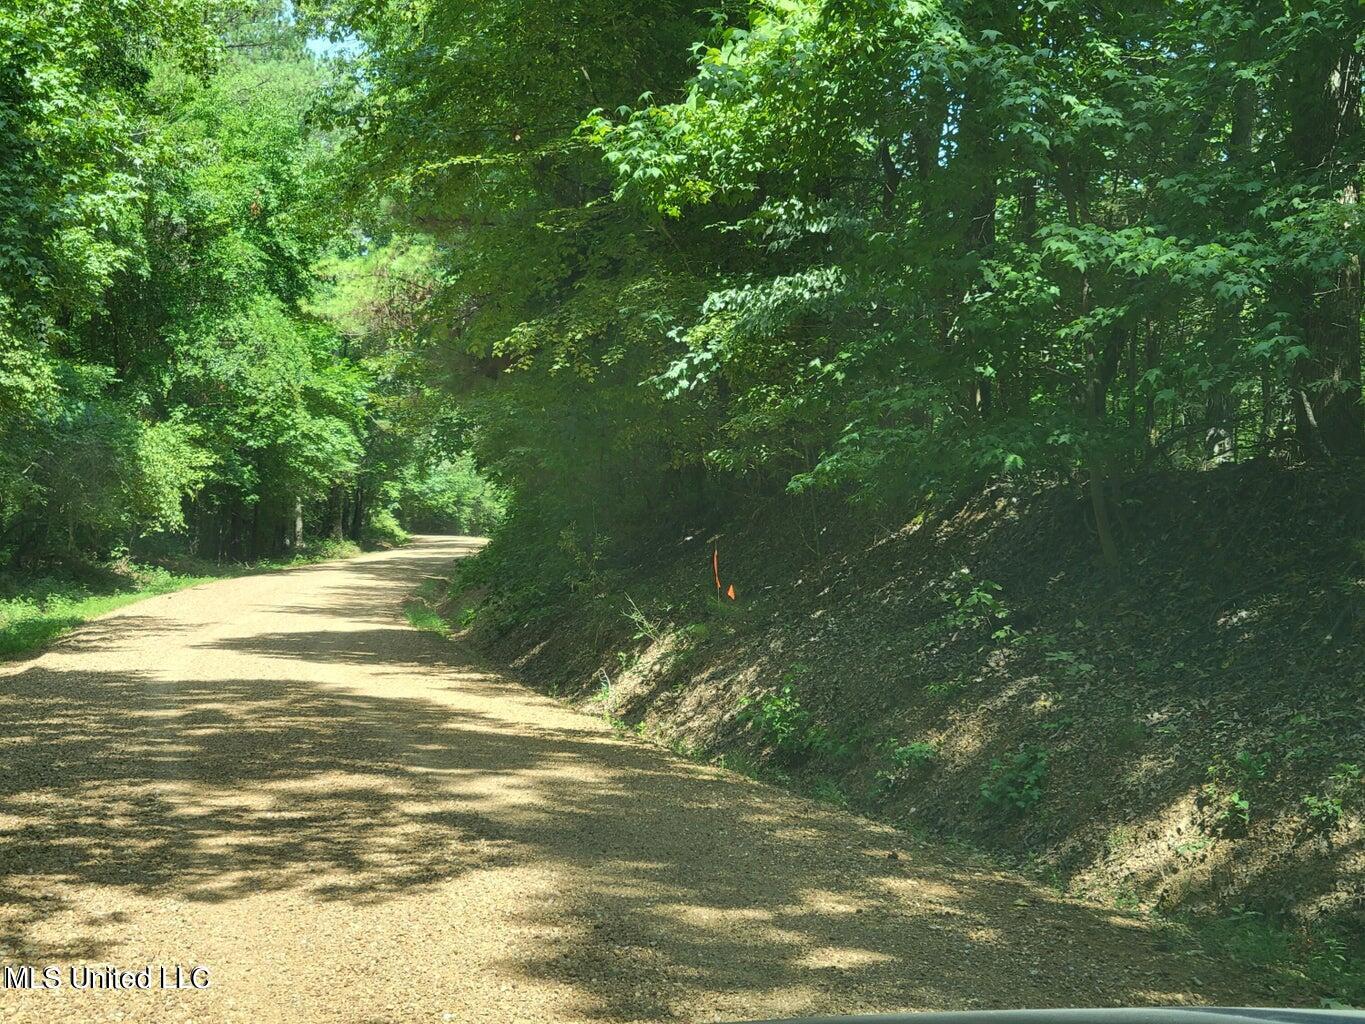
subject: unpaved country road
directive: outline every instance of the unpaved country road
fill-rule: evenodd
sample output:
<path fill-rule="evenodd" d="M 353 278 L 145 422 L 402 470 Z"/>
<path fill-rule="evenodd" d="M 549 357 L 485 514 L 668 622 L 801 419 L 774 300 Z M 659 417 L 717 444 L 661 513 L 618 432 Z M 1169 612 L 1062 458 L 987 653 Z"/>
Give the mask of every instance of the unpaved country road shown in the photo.
<path fill-rule="evenodd" d="M 458 645 L 405 624 L 402 598 L 477 542 L 429 536 L 398 552 L 212 584 L 139 603 L 91 624 L 39 658 L 0 669 L 0 963 L 207 966 L 211 987 L 200 991 L 0 991 L 0 1020 L 267 1022 L 548 1021 L 709 1021 L 794 1013 L 983 1006 L 1247 1001 L 1257 994 L 1210 962 L 1157 950 L 1157 938 L 1134 918 L 1061 899 L 1026 881 L 823 806 L 614 735 L 600 723 L 479 668 Z"/>

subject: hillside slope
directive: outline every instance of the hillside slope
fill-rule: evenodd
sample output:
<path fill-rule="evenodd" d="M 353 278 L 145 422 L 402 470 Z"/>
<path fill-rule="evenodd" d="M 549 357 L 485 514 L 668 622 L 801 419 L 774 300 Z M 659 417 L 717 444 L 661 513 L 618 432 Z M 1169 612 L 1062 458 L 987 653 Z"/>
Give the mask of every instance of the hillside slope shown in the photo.
<path fill-rule="evenodd" d="M 775 513 L 741 526 L 682 534 L 643 565 L 589 564 L 580 577 L 540 595 L 530 615 L 496 570 L 497 548 L 458 581 L 449 611 L 490 651 L 551 692 L 593 702 L 622 725 L 698 756 L 717 757 L 905 825 L 956 837 L 1033 868 L 1070 892 L 1212 919 L 1255 913 L 1310 937 L 1310 956 L 1340 967 L 1359 952 L 1365 920 L 1362 772 L 1365 756 L 1365 475 L 1357 467 L 1293 470 L 1248 464 L 1142 480 L 1121 503 L 1126 573 L 1116 584 L 1100 570 L 1083 502 L 1071 489 L 1020 492 L 1002 487 L 895 529 L 825 528 L 819 556 L 789 516 Z M 710 563 L 713 545 L 739 600 L 717 603 Z"/>

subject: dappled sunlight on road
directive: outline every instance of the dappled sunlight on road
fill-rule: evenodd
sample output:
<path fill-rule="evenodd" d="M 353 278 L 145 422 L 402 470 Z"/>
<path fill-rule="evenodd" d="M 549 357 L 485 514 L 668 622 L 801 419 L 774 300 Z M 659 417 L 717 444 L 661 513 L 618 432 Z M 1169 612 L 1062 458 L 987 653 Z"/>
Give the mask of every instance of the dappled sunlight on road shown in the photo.
<path fill-rule="evenodd" d="M 1197 987 L 1189 958 L 1162 957 L 1142 922 L 1070 901 L 955 852 L 928 848 L 880 826 L 612 735 L 605 726 L 487 671 L 453 643 L 403 624 L 400 603 L 417 581 L 473 547 L 471 541 L 425 538 L 409 549 L 275 575 L 233 580 L 154 600 L 100 621 L 43 656 L 0 673 L 0 743 L 9 769 L 0 780 L 0 943 L 9 962 L 206 963 L 215 975 L 207 993 L 7 993 L 22 1020 L 108 1011 L 117 1002 L 126 1019 L 305 1020 L 439 1019 L 632 1021 L 882 1009 L 1191 1000 Z"/>

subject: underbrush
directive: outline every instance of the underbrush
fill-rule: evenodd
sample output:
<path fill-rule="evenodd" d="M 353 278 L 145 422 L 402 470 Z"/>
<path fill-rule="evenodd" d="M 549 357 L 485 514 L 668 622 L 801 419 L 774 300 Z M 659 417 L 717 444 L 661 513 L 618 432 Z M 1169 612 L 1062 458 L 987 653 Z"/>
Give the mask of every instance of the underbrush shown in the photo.
<path fill-rule="evenodd" d="M 377 549 L 385 549 L 402 546 L 410 542 L 411 536 L 391 511 L 381 510 L 370 516 L 363 534 L 366 548 Z"/>
<path fill-rule="evenodd" d="M 288 558 L 251 563 L 242 566 L 243 569 L 285 567 L 310 564 L 355 557 L 372 546 L 367 542 L 365 546 L 349 539 L 319 538 L 308 541 L 299 553 Z"/>
<path fill-rule="evenodd" d="M 1289 928 L 1265 919 L 1261 913 L 1237 906 L 1225 915 L 1201 919 L 1187 916 L 1161 923 L 1172 932 L 1175 941 L 1194 942 L 1210 955 L 1230 959 L 1273 980 L 1274 985 L 1287 991 L 1304 990 L 1318 994 L 1318 1004 L 1330 1008 L 1365 1008 L 1365 964 L 1358 938 L 1341 928 Z"/>
<path fill-rule="evenodd" d="M 407 600 L 404 605 L 405 615 L 411 625 L 418 629 L 436 633 L 442 636 L 449 636 L 452 632 L 451 624 L 446 621 L 440 610 L 440 603 L 446 588 L 437 581 L 429 581 L 423 584 L 419 591 Z"/>

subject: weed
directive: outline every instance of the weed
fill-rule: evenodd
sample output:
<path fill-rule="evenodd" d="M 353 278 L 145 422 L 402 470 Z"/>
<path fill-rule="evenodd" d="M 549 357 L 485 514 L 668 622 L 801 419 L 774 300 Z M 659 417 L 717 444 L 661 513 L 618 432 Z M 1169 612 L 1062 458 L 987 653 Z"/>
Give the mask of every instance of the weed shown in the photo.
<path fill-rule="evenodd" d="M 877 781 L 880 787 L 890 787 L 917 773 L 922 772 L 932 767 L 938 756 L 938 748 L 933 744 L 921 741 L 915 741 L 904 743 L 894 738 L 889 738 L 881 745 L 880 749 L 887 766 L 877 773 Z"/>
<path fill-rule="evenodd" d="M 779 755 L 789 760 L 800 760 L 813 756 L 839 757 L 847 755 L 850 751 L 847 744 L 839 742 L 827 728 L 819 723 L 811 712 L 802 705 L 790 682 L 776 692 L 768 694 L 756 700 L 748 696 L 740 700 L 740 719 L 751 724 Z"/>
<path fill-rule="evenodd" d="M 1345 935 L 1328 929 L 1290 930 L 1268 921 L 1254 909 L 1235 907 L 1224 919 L 1191 924 L 1191 934 L 1210 953 L 1229 957 L 1294 987 L 1307 981 L 1316 992 L 1329 994 L 1323 1005 L 1352 1006 L 1365 1002 L 1365 961 L 1350 955 L 1350 943 Z"/>
<path fill-rule="evenodd" d="M 1303 761 L 1312 761 L 1322 757 L 1332 748 L 1325 734 L 1331 730 L 1320 714 L 1297 713 L 1291 720 L 1288 727 L 1274 736 L 1273 742 L 1277 748 L 1283 748 L 1283 760 L 1288 763 Z"/>
<path fill-rule="evenodd" d="M 652 620 L 642 611 L 632 597 L 628 593 L 625 598 L 631 607 L 625 613 L 626 617 L 635 627 L 634 639 L 638 641 L 648 640 L 652 643 L 659 643 L 663 639 L 664 631 L 663 623 L 659 620 Z"/>
<path fill-rule="evenodd" d="M 1072 651 L 1066 650 L 1048 650 L 1044 655 L 1045 660 L 1068 679 L 1072 681 L 1082 681 L 1094 673 L 1095 669 L 1094 664 L 1085 661 Z"/>
<path fill-rule="evenodd" d="M 589 546 L 584 546 L 576 530 L 572 527 L 566 527 L 559 535 L 558 548 L 568 558 L 574 569 L 574 576 L 568 581 L 570 589 L 576 591 L 586 589 L 601 590 L 608 584 L 602 568 L 606 539 L 601 536 L 595 537 Z"/>
<path fill-rule="evenodd" d="M 1204 784 L 1201 791 L 1206 805 L 1213 809 L 1209 819 L 1210 831 L 1217 835 L 1228 837 L 1243 835 L 1251 822 L 1251 805 L 1249 799 L 1239 790 L 1228 790 L 1221 788 L 1218 782 L 1209 782 Z"/>
<path fill-rule="evenodd" d="M 604 668 L 598 668 L 598 690 L 588 701 L 601 704 L 604 709 L 604 715 L 610 719 L 614 700 L 613 684 L 610 677 Z"/>
<path fill-rule="evenodd" d="M 744 751 L 729 751 L 714 758 L 712 763 L 721 768 L 752 778 L 765 778 L 774 777 L 778 780 L 786 779 L 780 772 L 776 773 L 765 771 L 762 765 L 753 757 Z"/>
<path fill-rule="evenodd" d="M 938 751 L 934 744 L 921 741 L 914 741 L 902 744 L 894 740 L 889 740 L 886 745 L 887 758 L 895 769 L 903 771 L 930 765 L 937 759 Z"/>
<path fill-rule="evenodd" d="M 1272 759 L 1270 754 L 1265 752 L 1255 753 L 1243 748 L 1237 751 L 1233 759 L 1233 767 L 1240 778 L 1247 781 L 1259 780 L 1266 776 Z"/>
<path fill-rule="evenodd" d="M 1041 731 L 1050 736 L 1056 736 L 1068 730 L 1075 723 L 1074 715 L 1063 715 L 1041 722 L 1038 727 Z"/>
<path fill-rule="evenodd" d="M 946 624 L 954 630 L 954 637 L 965 629 L 982 630 L 990 629 L 992 639 L 1005 644 L 1019 635 L 1007 622 L 1010 612 L 998 596 L 1003 589 L 999 584 L 988 580 L 974 580 L 968 568 L 962 567 L 940 586 L 939 598 L 951 608 L 945 617 Z"/>
<path fill-rule="evenodd" d="M 1308 821 L 1314 829 L 1325 832 L 1333 832 L 1340 823 L 1344 813 L 1344 808 L 1340 799 L 1334 796 L 1321 796 L 1310 794 L 1303 797 L 1302 801 Z"/>
<path fill-rule="evenodd" d="M 670 673 L 689 674 L 702 655 L 704 642 L 711 636 L 712 628 L 709 623 L 698 622 L 676 629 L 673 634 L 674 643 L 666 656 L 666 671 Z M 683 688 L 683 680 L 674 683 L 675 693 Z"/>
<path fill-rule="evenodd" d="M 837 783 L 827 778 L 819 778 L 806 786 L 802 787 L 804 794 L 811 798 L 846 810 L 849 805 L 849 800 L 847 795 Z"/>
<path fill-rule="evenodd" d="M 755 615 L 755 605 L 730 601 L 717 601 L 713 598 L 708 598 L 704 605 L 704 613 L 707 618 L 715 620 L 723 628 L 723 635 L 733 636 L 742 632 L 753 623 Z"/>
<path fill-rule="evenodd" d="M 960 679 L 955 679 L 942 682 L 929 684 L 925 686 L 925 693 L 932 696 L 945 696 L 959 691 L 965 688 L 965 683 Z"/>
<path fill-rule="evenodd" d="M 451 633 L 449 625 L 434 609 L 419 601 L 413 601 L 404 606 L 405 614 L 410 624 L 417 629 L 436 633 L 442 636 L 447 636 Z"/>
<path fill-rule="evenodd" d="M 1360 781 L 1365 774 L 1359 764 L 1341 762 L 1327 779 L 1325 787 L 1321 793 L 1304 795 L 1301 802 L 1310 825 L 1314 830 L 1330 833 L 1338 827 L 1344 816 L 1347 804 L 1352 795 L 1358 794 Z"/>
<path fill-rule="evenodd" d="M 993 760 L 988 777 L 980 785 L 980 796 L 985 803 L 1013 814 L 1024 814 L 1041 801 L 1048 770 L 1048 753 L 1036 746 L 1025 746 L 1002 760 Z"/>
<path fill-rule="evenodd" d="M 711 636 L 711 626 L 704 622 L 696 622 L 683 627 L 679 631 L 679 635 L 682 641 L 690 646 L 702 643 Z"/>
<path fill-rule="evenodd" d="M 675 737 L 667 740 L 667 745 L 676 755 L 689 760 L 697 760 L 701 754 L 701 748 L 695 744 Z"/>
<path fill-rule="evenodd" d="M 1192 859 L 1202 852 L 1209 848 L 1211 841 L 1206 838 L 1199 838 L 1177 844 L 1175 848 L 1177 854 L 1188 859 Z"/>
<path fill-rule="evenodd" d="M 1132 824 L 1120 824 L 1113 827 L 1110 831 L 1107 838 L 1107 846 L 1110 852 L 1119 852 L 1129 848 L 1136 844 L 1138 837 L 1137 829 Z"/>
<path fill-rule="evenodd" d="M 1329 779 L 1332 783 L 1347 786 L 1365 781 L 1365 768 L 1358 764 L 1339 762 Z"/>
<path fill-rule="evenodd" d="M 1208 781 L 1201 787 L 1200 804 L 1210 809 L 1207 826 L 1213 834 L 1228 837 L 1244 835 L 1252 819 L 1252 790 L 1268 775 L 1272 759 L 1269 753 L 1239 748 L 1230 761 L 1212 763 L 1207 770 Z"/>
<path fill-rule="evenodd" d="M 1114 904 L 1117 909 L 1131 911 L 1141 910 L 1142 902 L 1139 896 L 1132 889 L 1125 889 L 1116 894 L 1114 898 Z"/>

